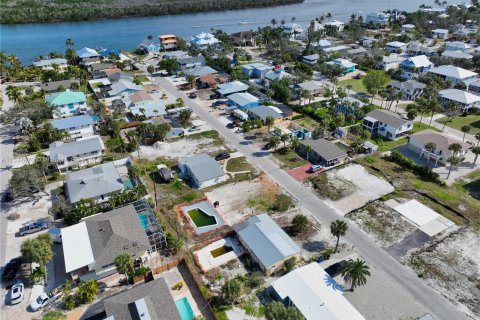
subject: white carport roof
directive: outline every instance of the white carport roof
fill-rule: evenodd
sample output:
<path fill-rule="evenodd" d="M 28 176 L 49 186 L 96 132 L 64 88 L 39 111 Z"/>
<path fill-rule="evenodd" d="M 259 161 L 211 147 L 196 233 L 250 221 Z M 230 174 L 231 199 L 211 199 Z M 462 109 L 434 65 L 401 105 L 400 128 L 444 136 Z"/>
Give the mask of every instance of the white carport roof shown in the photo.
<path fill-rule="evenodd" d="M 65 267 L 67 273 L 89 265 L 94 262 L 94 258 L 92 249 L 86 224 L 84 221 L 77 224 L 63 229 L 62 230 L 62 239 Z"/>
<path fill-rule="evenodd" d="M 411 200 L 407 202 L 399 205 L 395 207 L 395 210 L 411 221 L 416 225 L 420 227 L 440 217 L 440 215 L 428 207 L 424 205 L 416 200 Z"/>

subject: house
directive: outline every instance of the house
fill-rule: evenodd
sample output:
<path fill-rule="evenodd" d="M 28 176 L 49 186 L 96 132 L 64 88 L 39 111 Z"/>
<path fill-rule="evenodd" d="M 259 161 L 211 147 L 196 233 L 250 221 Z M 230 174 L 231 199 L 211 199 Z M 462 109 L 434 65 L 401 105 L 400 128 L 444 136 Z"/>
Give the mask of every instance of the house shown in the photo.
<path fill-rule="evenodd" d="M 388 14 L 381 12 L 371 12 L 366 15 L 365 20 L 365 25 L 368 27 L 384 27 L 388 25 L 390 16 Z"/>
<path fill-rule="evenodd" d="M 321 39 L 313 43 L 312 44 L 313 47 L 326 48 L 332 46 L 332 44 L 329 40 L 325 39 Z"/>
<path fill-rule="evenodd" d="M 467 113 L 471 112 L 476 111 L 480 108 L 480 96 L 470 93 L 470 92 L 457 89 L 446 89 L 438 92 L 439 101 L 444 108 L 448 102 L 454 102 L 458 104 L 462 113 Z"/>
<path fill-rule="evenodd" d="M 91 199 L 98 202 L 102 202 L 107 201 L 109 196 L 111 193 L 125 190 L 126 188 L 114 162 L 110 162 L 78 171 L 67 173 L 65 180 L 65 192 L 68 199 L 69 203 L 74 204 L 83 199 Z"/>
<path fill-rule="evenodd" d="M 432 68 L 428 71 L 440 77 L 445 80 L 449 81 L 455 84 L 463 82 L 468 86 L 472 82 L 474 82 L 477 78 L 478 74 L 474 72 L 458 67 L 451 65 L 444 65 Z"/>
<path fill-rule="evenodd" d="M 154 101 L 145 101 L 141 103 L 129 107 L 130 113 L 133 115 L 142 116 L 142 115 L 146 117 L 147 118 L 151 118 L 153 117 L 166 115 L 166 108 L 163 102 L 161 101 L 156 100 Z"/>
<path fill-rule="evenodd" d="M 343 295 L 344 288 L 340 285 L 315 261 L 294 270 L 274 281 L 271 286 L 274 297 L 285 305 L 297 308 L 306 320 L 330 319 L 333 320 L 366 320 L 350 303 Z"/>
<path fill-rule="evenodd" d="M 133 82 L 134 77 L 132 76 L 134 75 L 128 74 L 120 70 L 119 71 L 113 70 L 115 71 L 111 73 L 106 70 L 105 69 L 105 73 L 110 81 L 113 82 L 115 82 L 121 80 L 132 82 Z"/>
<path fill-rule="evenodd" d="M 431 31 L 431 38 L 437 38 L 442 40 L 446 40 L 447 39 L 449 35 L 449 31 L 446 29 L 435 29 Z"/>
<path fill-rule="evenodd" d="M 211 157 L 207 154 L 199 154 L 187 158 L 183 158 L 179 160 L 178 164 L 182 178 L 189 179 L 193 187 L 198 189 L 203 188 L 217 184 L 226 180 L 228 177 L 216 160 Z"/>
<path fill-rule="evenodd" d="M 413 32 L 415 29 L 415 25 L 411 24 L 405 24 L 401 26 L 401 32 L 404 33 Z"/>
<path fill-rule="evenodd" d="M 407 44 L 399 41 L 394 41 L 386 43 L 386 45 L 385 50 L 391 53 L 402 53 L 407 51 Z"/>
<path fill-rule="evenodd" d="M 68 89 L 72 90 L 80 88 L 80 81 L 75 79 L 71 79 L 69 80 L 65 80 L 53 81 L 45 83 L 42 83 L 40 86 L 41 89 L 48 93 L 56 92 L 60 91 L 64 91 Z"/>
<path fill-rule="evenodd" d="M 275 66 L 273 70 L 271 70 L 265 74 L 265 80 L 267 80 L 267 84 L 268 83 L 275 80 L 280 80 L 280 79 L 292 77 L 291 75 L 278 65 L 276 66 Z"/>
<path fill-rule="evenodd" d="M 304 90 L 308 91 L 311 96 L 317 96 L 323 93 L 324 92 L 324 88 L 316 81 L 311 80 L 301 83 L 296 84 L 289 86 L 294 90 L 294 94 L 295 98 L 300 99 L 302 90 Z"/>
<path fill-rule="evenodd" d="M 32 64 L 36 67 L 40 67 L 44 70 L 56 70 L 60 72 L 64 72 L 67 68 L 68 67 L 68 63 L 66 59 L 62 58 L 57 58 L 53 59 L 47 59 L 36 61 Z"/>
<path fill-rule="evenodd" d="M 445 58 L 456 59 L 466 59 L 468 60 L 473 59 L 473 55 L 459 51 L 444 51 L 441 55 L 441 57 Z"/>
<path fill-rule="evenodd" d="M 468 90 L 476 93 L 480 93 L 480 80 L 476 80 L 476 81 L 470 83 L 468 87 Z"/>
<path fill-rule="evenodd" d="M 379 40 L 372 37 L 365 36 L 361 38 L 360 43 L 360 44 L 364 47 L 372 48 L 374 44 L 375 43 Z"/>
<path fill-rule="evenodd" d="M 191 46 L 196 48 L 200 50 L 204 50 L 209 48 L 210 47 L 216 47 L 218 46 L 220 42 L 215 36 L 210 33 L 207 33 L 203 32 L 193 37 L 192 37 L 190 41 Z"/>
<path fill-rule="evenodd" d="M 269 276 L 273 273 L 283 268 L 284 261 L 290 258 L 299 256 L 301 250 L 295 242 L 272 220 L 268 214 L 261 214 L 252 217 L 245 221 L 235 226 L 234 229 L 238 235 L 240 241 L 255 262 L 259 264 L 260 268 Z"/>
<path fill-rule="evenodd" d="M 363 128 L 368 131 L 373 135 L 378 135 L 386 139 L 390 140 L 394 140 L 407 134 L 413 130 L 413 122 L 408 120 L 403 119 L 395 113 L 385 110 L 373 110 L 364 117 L 363 122 Z"/>
<path fill-rule="evenodd" d="M 120 292 L 109 297 L 100 302 L 99 316 L 94 319 L 119 320 L 126 320 L 137 319 L 146 320 L 151 319 L 174 320 L 182 320 L 171 293 L 170 288 L 163 277 L 155 280 L 141 284 Z"/>
<path fill-rule="evenodd" d="M 159 125 L 164 123 L 168 123 L 169 124 L 171 128 L 169 132 L 167 132 L 166 138 L 169 139 L 176 137 L 180 137 L 184 136 L 184 130 L 180 123 L 173 117 L 171 116 L 162 116 L 164 117 L 157 116 L 159 117 L 154 117 L 149 120 L 143 122 L 147 123 L 151 123 L 155 125 Z"/>
<path fill-rule="evenodd" d="M 404 79 L 411 79 L 417 77 L 426 73 L 433 67 L 433 63 L 429 61 L 426 55 L 421 55 L 419 56 L 415 56 L 404 60 L 400 63 L 400 67 L 402 70 L 402 74 L 399 76 Z"/>
<path fill-rule="evenodd" d="M 165 52 L 162 57 L 164 59 L 178 59 L 182 58 L 189 57 L 188 53 L 184 51 L 178 50 L 174 51 Z"/>
<path fill-rule="evenodd" d="M 273 106 L 267 106 L 261 105 L 259 106 L 250 108 L 246 110 L 246 111 L 250 118 L 254 119 L 258 119 L 263 120 L 264 124 L 268 116 L 273 118 L 275 122 L 284 118 L 284 116 L 282 112 L 277 108 Z"/>
<path fill-rule="evenodd" d="M 199 88 L 208 88 L 217 89 L 218 85 L 224 84 L 230 80 L 230 78 L 228 75 L 214 74 L 209 74 L 211 75 L 207 75 L 197 78 L 197 83 Z"/>
<path fill-rule="evenodd" d="M 255 43 L 254 34 L 252 31 L 239 31 L 241 32 L 232 33 L 231 36 L 233 41 L 235 45 L 239 47 L 246 46 L 254 46 Z"/>
<path fill-rule="evenodd" d="M 96 62 L 98 63 L 93 63 L 88 66 L 88 70 L 93 73 L 96 72 L 101 71 L 105 71 L 103 70 L 114 68 L 114 66 L 112 63 L 108 63 Z"/>
<path fill-rule="evenodd" d="M 52 126 L 57 129 L 65 131 L 69 133 L 70 137 L 75 139 L 78 138 L 87 137 L 93 135 L 94 132 L 93 127 L 94 122 L 93 118 L 89 115 L 78 115 L 80 116 L 75 116 L 67 118 L 56 119 L 51 121 Z"/>
<path fill-rule="evenodd" d="M 292 22 L 293 23 L 288 23 L 283 25 L 283 31 L 288 34 L 291 40 L 294 40 L 296 37 L 304 32 L 304 30 L 301 26 L 297 24 Z"/>
<path fill-rule="evenodd" d="M 381 61 L 377 64 L 377 67 L 385 71 L 394 70 L 399 68 L 401 62 L 405 60 L 407 57 L 403 55 L 395 54 L 397 53 L 393 53 L 387 56 L 383 56 Z"/>
<path fill-rule="evenodd" d="M 355 71 L 356 69 L 357 64 L 350 61 L 346 59 L 340 58 L 338 58 L 332 61 L 326 62 L 326 64 L 339 66 L 343 69 L 343 73 L 345 74 L 350 73 Z"/>
<path fill-rule="evenodd" d="M 365 153 L 369 154 L 376 153 L 374 152 L 378 151 L 378 145 L 375 144 L 367 140 L 368 141 L 363 142 L 362 146 L 364 150 Z"/>
<path fill-rule="evenodd" d="M 332 28 L 337 32 L 341 32 L 343 31 L 345 27 L 345 23 L 340 21 L 334 20 L 331 21 L 323 23 L 323 26 L 328 28 Z"/>
<path fill-rule="evenodd" d="M 346 50 L 346 54 L 348 57 L 363 56 L 367 53 L 367 49 L 364 48 L 357 45 L 352 45 L 352 49 Z"/>
<path fill-rule="evenodd" d="M 59 141 L 54 142 L 49 145 L 49 158 L 51 163 L 61 172 L 65 172 L 75 168 L 79 168 L 83 166 L 93 164 L 101 161 L 103 151 L 105 148 L 102 139 L 98 136 L 95 135 L 83 138 L 80 138 L 73 142 L 66 143 Z"/>
<path fill-rule="evenodd" d="M 313 65 L 317 64 L 319 58 L 319 54 L 313 54 L 311 55 L 307 55 L 302 57 L 302 61 L 305 63 L 310 64 L 308 65 Z"/>
<path fill-rule="evenodd" d="M 410 41 L 407 47 L 407 54 L 414 56 L 423 55 L 430 57 L 437 56 L 438 54 L 439 47 L 437 46 L 429 46 L 418 41 Z"/>
<path fill-rule="evenodd" d="M 241 109 L 246 109 L 259 106 L 260 105 L 260 101 L 258 98 L 247 92 L 242 92 L 240 93 L 235 93 L 228 96 L 228 104 L 231 106 L 235 106 Z"/>
<path fill-rule="evenodd" d="M 116 273 L 115 260 L 117 256 L 123 253 L 127 253 L 135 258 L 146 258 L 151 247 L 149 240 L 133 204 L 132 204 L 106 212 L 93 215 L 82 219 L 79 223 L 62 229 L 62 243 L 66 273 L 70 275 L 72 279 L 80 279 L 85 281 L 89 279 L 99 280 Z"/>
<path fill-rule="evenodd" d="M 346 152 L 331 142 L 325 139 L 320 139 L 316 140 L 310 139 L 306 139 L 301 141 L 300 145 L 298 146 L 297 151 L 302 157 L 306 158 L 310 162 L 314 164 L 319 164 L 323 166 L 327 167 L 339 164 L 344 162 L 348 156 Z"/>
<path fill-rule="evenodd" d="M 130 107 L 139 106 L 146 103 L 147 102 L 154 101 L 153 97 L 145 91 L 141 90 L 131 94 L 123 99 L 124 102 L 126 106 Z"/>
<path fill-rule="evenodd" d="M 198 56 L 190 57 L 186 57 L 177 59 L 177 63 L 179 68 L 182 70 L 190 68 L 205 66 L 205 58 L 201 55 Z"/>
<path fill-rule="evenodd" d="M 322 49 L 323 52 L 329 54 L 333 54 L 337 53 L 340 54 L 344 51 L 349 50 L 351 47 L 347 45 L 339 45 L 337 46 L 325 48 Z"/>
<path fill-rule="evenodd" d="M 109 58 L 113 55 L 116 57 L 120 57 L 120 59 L 122 59 L 120 50 L 116 49 L 103 49 L 98 52 L 102 57 L 103 57 L 107 59 L 111 59 Z"/>
<path fill-rule="evenodd" d="M 151 52 L 158 52 L 162 49 L 161 48 L 158 44 L 153 41 L 153 39 L 147 39 L 149 38 L 145 39 L 138 45 L 138 48 L 142 50 L 143 52 L 147 54 Z"/>
<path fill-rule="evenodd" d="M 365 106 L 364 105 L 364 103 L 359 100 L 356 99 L 349 96 L 346 97 L 341 99 L 338 99 L 336 104 L 335 107 L 335 113 L 342 113 L 348 115 L 354 115 L 359 107 Z"/>
<path fill-rule="evenodd" d="M 430 129 L 426 129 L 417 133 L 410 135 L 408 145 L 408 149 L 421 157 L 430 158 L 431 161 L 435 163 L 435 167 L 440 162 L 441 164 L 446 165 L 449 158 L 453 155 L 452 151 L 448 149 L 451 144 L 455 143 L 461 145 L 462 149 L 459 155 L 465 155 L 470 147 L 470 145 L 466 143 L 442 133 L 440 133 Z M 435 143 L 435 150 L 431 152 L 425 149 L 426 144 L 430 142 Z"/>
<path fill-rule="evenodd" d="M 473 48 L 474 47 L 466 43 L 458 41 L 453 41 L 451 42 L 447 42 L 445 48 L 446 51 L 456 51 L 464 53 L 468 53 L 472 51 Z"/>
<path fill-rule="evenodd" d="M 167 50 L 175 50 L 177 47 L 177 43 L 178 41 L 176 36 L 174 35 L 169 34 L 167 35 L 160 35 L 158 36 L 159 42 L 159 44 L 162 50 L 166 51 Z"/>
<path fill-rule="evenodd" d="M 85 112 L 87 110 L 86 95 L 82 92 L 65 91 L 45 96 L 46 103 L 51 106 L 55 108 L 54 114 L 54 118 L 67 117 L 80 114 L 81 112 Z"/>
<path fill-rule="evenodd" d="M 221 97 L 226 97 L 232 94 L 237 93 L 245 92 L 248 90 L 249 86 L 246 84 L 240 81 L 234 81 L 229 83 L 219 84 L 217 87 L 216 91 L 219 95 Z"/>
<path fill-rule="evenodd" d="M 85 47 L 80 49 L 76 52 L 81 65 L 86 66 L 91 65 L 89 64 L 95 63 L 100 61 L 100 55 L 96 50 L 89 48 Z"/>
<path fill-rule="evenodd" d="M 389 86 L 393 88 L 398 92 L 400 92 L 403 94 L 403 98 L 409 100 L 415 100 L 419 98 L 422 94 L 425 88 L 426 88 L 426 84 L 419 82 L 415 80 L 408 80 L 404 82 L 393 81 L 389 83 Z"/>
<path fill-rule="evenodd" d="M 184 70 L 183 73 L 187 76 L 192 75 L 196 77 L 196 78 L 204 76 L 218 73 L 216 70 L 208 66 L 198 66 L 200 67 L 196 67 Z"/>
<path fill-rule="evenodd" d="M 291 138 L 295 137 L 299 139 L 304 140 L 302 139 L 312 138 L 312 131 L 311 131 L 304 127 L 292 121 L 286 120 L 288 121 L 283 121 L 276 124 L 274 126 L 271 131 L 272 133 L 276 135 L 281 136 L 285 134 L 289 136 Z"/>
<path fill-rule="evenodd" d="M 136 92 L 144 90 L 143 89 L 141 85 L 137 85 L 132 82 L 128 80 L 121 79 L 111 85 L 111 89 L 108 92 L 109 97 L 122 98 L 124 98 Z"/>
<path fill-rule="evenodd" d="M 268 72 L 272 70 L 272 67 L 266 65 L 261 63 L 251 63 L 253 64 L 248 64 L 242 65 L 242 73 L 250 78 L 258 78 L 263 79 Z"/>

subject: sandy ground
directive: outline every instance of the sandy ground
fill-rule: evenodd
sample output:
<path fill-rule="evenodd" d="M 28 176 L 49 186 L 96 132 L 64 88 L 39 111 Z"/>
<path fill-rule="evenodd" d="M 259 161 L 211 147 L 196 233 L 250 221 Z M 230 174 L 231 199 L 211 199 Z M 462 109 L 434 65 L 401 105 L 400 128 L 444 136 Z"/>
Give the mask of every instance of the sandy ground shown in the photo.
<path fill-rule="evenodd" d="M 364 233 L 382 247 L 386 248 L 399 241 L 416 231 L 415 226 L 408 222 L 397 212 L 383 203 L 383 201 L 376 201 L 364 208 L 350 213 L 348 216 Z"/>
<path fill-rule="evenodd" d="M 432 250 L 421 253 L 418 257 L 426 268 L 420 268 L 419 272 L 423 273 L 428 284 L 434 288 L 454 303 L 460 310 L 464 312 L 473 319 L 480 319 L 480 235 L 469 229 L 465 229 L 459 233 L 451 236 L 440 243 Z"/>
<path fill-rule="evenodd" d="M 331 170 L 327 172 L 328 178 L 330 180 L 346 181 L 350 186 L 346 186 L 351 190 L 345 192 L 346 196 L 339 200 L 335 201 L 331 201 L 327 200 L 327 203 L 332 206 L 333 209 L 342 216 L 350 212 L 363 206 L 369 202 L 377 199 L 384 195 L 393 192 L 394 188 L 389 182 L 371 174 L 363 167 L 357 164 L 353 164 L 342 168 Z"/>

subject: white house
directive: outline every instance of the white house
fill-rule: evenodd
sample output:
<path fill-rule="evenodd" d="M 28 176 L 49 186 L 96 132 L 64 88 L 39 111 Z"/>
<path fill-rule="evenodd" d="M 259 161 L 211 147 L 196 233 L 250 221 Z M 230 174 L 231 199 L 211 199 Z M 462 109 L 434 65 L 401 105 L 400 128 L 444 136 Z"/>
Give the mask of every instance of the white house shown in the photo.
<path fill-rule="evenodd" d="M 431 37 L 433 38 L 437 38 L 443 40 L 447 39 L 449 35 L 449 31 L 446 29 L 435 29 L 431 31 Z"/>
<path fill-rule="evenodd" d="M 398 92 L 401 92 L 405 98 L 403 99 L 414 100 L 420 97 L 426 87 L 427 86 L 423 83 L 411 79 L 404 82 L 400 82 L 396 81 L 390 82 L 389 86 L 393 88 Z"/>
<path fill-rule="evenodd" d="M 67 117 L 79 114 L 87 110 L 86 95 L 82 92 L 64 91 L 66 92 L 60 92 L 53 94 L 45 96 L 46 103 L 56 109 L 53 114 L 54 118 Z"/>
<path fill-rule="evenodd" d="M 93 126 L 94 122 L 93 118 L 89 115 L 78 115 L 80 116 L 75 116 L 67 118 L 56 119 L 51 121 L 52 126 L 57 129 L 65 131 L 69 133 L 70 137 L 75 139 L 78 138 L 85 137 L 93 135 L 94 131 Z"/>
<path fill-rule="evenodd" d="M 313 65 L 317 64 L 319 58 L 319 54 L 314 54 L 310 55 L 307 55 L 302 57 L 303 62 L 309 64 L 309 65 Z"/>
<path fill-rule="evenodd" d="M 96 50 L 89 48 L 85 47 L 80 49 L 76 52 L 79 59 L 81 65 L 88 66 L 93 63 L 99 62 L 100 60 L 100 55 Z"/>
<path fill-rule="evenodd" d="M 206 49 L 209 47 L 215 47 L 219 44 L 219 40 L 213 35 L 209 33 L 202 32 L 202 33 L 192 37 L 190 41 L 190 43 L 192 46 L 202 50 Z"/>
<path fill-rule="evenodd" d="M 392 53 L 399 53 L 406 52 L 407 50 L 407 44 L 399 41 L 391 41 L 393 42 L 388 42 L 386 45 L 385 50 Z"/>
<path fill-rule="evenodd" d="M 368 131 L 373 135 L 378 135 L 386 139 L 390 140 L 394 140 L 407 134 L 412 131 L 413 127 L 413 122 L 408 120 L 403 119 L 395 113 L 385 110 L 381 110 L 377 109 L 370 112 L 364 117 L 363 121 L 363 125 L 364 129 Z"/>
<path fill-rule="evenodd" d="M 401 26 L 401 31 L 402 33 L 406 33 L 411 32 L 415 30 L 415 25 L 411 24 L 405 24 Z"/>
<path fill-rule="evenodd" d="M 438 95 L 440 103 L 444 106 L 451 101 L 456 102 L 460 107 L 462 113 L 469 112 L 476 110 L 480 107 L 480 96 L 470 93 L 471 92 L 455 89 L 447 89 L 439 91 Z"/>
<path fill-rule="evenodd" d="M 445 50 L 448 51 L 455 51 L 457 52 L 468 53 L 472 51 L 473 47 L 472 45 L 459 41 L 451 41 L 453 42 L 448 42 L 445 47 Z"/>
<path fill-rule="evenodd" d="M 419 56 L 411 57 L 405 60 L 400 63 L 400 68 L 402 69 L 402 73 L 400 77 L 404 79 L 411 79 L 417 77 L 426 73 L 433 67 L 433 63 L 429 61 L 426 55 L 421 55 Z"/>
<path fill-rule="evenodd" d="M 58 71 L 63 72 L 67 69 L 68 65 L 68 63 L 66 59 L 62 58 L 57 58 L 53 59 L 47 59 L 36 61 L 32 64 L 37 67 L 41 67 L 44 70 L 54 70 L 54 67 L 58 68 Z"/>
<path fill-rule="evenodd" d="M 102 159 L 102 153 L 105 148 L 102 139 L 97 135 L 88 137 L 81 138 L 73 142 L 66 143 L 59 141 L 54 142 L 49 145 L 49 154 L 50 162 L 61 172 L 65 172 L 75 168 L 79 168 L 83 166 L 100 162 Z"/>
<path fill-rule="evenodd" d="M 420 55 L 424 55 L 428 57 L 430 57 L 438 55 L 439 46 L 430 46 L 427 44 L 423 44 L 418 41 L 410 41 L 407 47 L 407 54 L 415 56 Z"/>
<path fill-rule="evenodd" d="M 295 23 L 288 23 L 284 25 L 283 26 L 283 31 L 289 35 L 292 40 L 296 38 L 296 36 L 304 32 L 304 29 L 299 25 Z"/>
<path fill-rule="evenodd" d="M 226 180 L 228 177 L 215 159 L 206 154 L 199 154 L 187 158 L 183 158 L 179 160 L 178 164 L 181 176 L 190 180 L 193 187 L 198 189 L 203 188 L 217 184 Z"/>
<path fill-rule="evenodd" d="M 338 32 L 342 32 L 344 30 L 345 24 L 345 23 L 340 21 L 334 20 L 333 21 L 327 22 L 326 21 L 323 25 L 325 26 L 332 27 Z"/>
<path fill-rule="evenodd" d="M 451 65 L 441 65 L 443 66 L 433 67 L 428 71 L 442 78 L 455 84 L 463 82 L 468 86 L 472 82 L 474 82 L 477 78 L 478 74 L 474 72 L 458 67 Z"/>
<path fill-rule="evenodd" d="M 387 56 L 383 56 L 381 61 L 377 64 L 377 67 L 385 71 L 394 70 L 399 68 L 401 62 L 404 61 L 407 57 L 403 55 L 393 53 Z"/>
<path fill-rule="evenodd" d="M 371 12 L 366 15 L 365 20 L 365 24 L 367 27 L 370 26 L 376 27 L 376 26 L 380 27 L 384 27 L 388 25 L 389 17 L 391 17 L 387 14 L 382 12 Z"/>

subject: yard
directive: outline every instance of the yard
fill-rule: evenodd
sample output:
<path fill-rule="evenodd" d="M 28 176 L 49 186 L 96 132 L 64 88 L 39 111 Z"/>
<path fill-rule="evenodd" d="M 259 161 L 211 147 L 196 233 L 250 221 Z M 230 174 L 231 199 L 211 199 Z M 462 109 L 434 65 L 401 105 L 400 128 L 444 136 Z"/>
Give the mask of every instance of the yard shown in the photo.
<path fill-rule="evenodd" d="M 291 169 L 307 164 L 308 162 L 297 154 L 297 153 L 290 148 L 282 148 L 275 151 L 271 153 L 283 164 L 282 167 L 287 169 Z"/>
<path fill-rule="evenodd" d="M 379 151 L 382 152 L 394 149 L 407 143 L 408 142 L 407 137 L 403 137 L 394 141 L 386 140 L 380 137 L 375 137 L 370 139 L 371 142 L 377 144 L 379 147 Z M 431 129 L 435 131 L 441 131 L 438 129 L 433 127 L 429 127 L 428 125 L 423 123 L 415 122 L 413 128 L 413 132 L 411 133 L 416 133 L 427 129 Z"/>
<path fill-rule="evenodd" d="M 349 79 L 347 80 L 339 81 L 339 85 L 345 87 L 348 85 L 350 85 L 352 86 L 352 90 L 359 93 L 363 93 L 368 94 L 367 90 L 364 85 L 362 79 Z"/>
<path fill-rule="evenodd" d="M 246 159 L 245 157 L 235 157 L 237 158 L 232 158 L 228 160 L 226 167 L 227 172 L 237 172 L 250 171 L 253 169 L 251 165 Z"/>
<path fill-rule="evenodd" d="M 472 128 L 470 132 L 472 134 L 480 133 L 480 115 L 472 114 L 469 115 L 463 116 L 463 115 L 455 117 L 452 121 L 448 122 L 448 117 L 443 117 L 437 120 L 435 120 L 439 123 L 443 124 L 447 121 L 447 126 L 461 131 L 461 127 L 465 125 L 470 125 Z"/>

